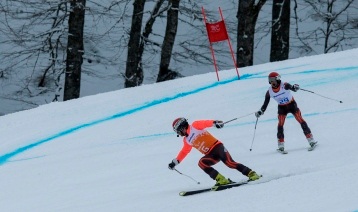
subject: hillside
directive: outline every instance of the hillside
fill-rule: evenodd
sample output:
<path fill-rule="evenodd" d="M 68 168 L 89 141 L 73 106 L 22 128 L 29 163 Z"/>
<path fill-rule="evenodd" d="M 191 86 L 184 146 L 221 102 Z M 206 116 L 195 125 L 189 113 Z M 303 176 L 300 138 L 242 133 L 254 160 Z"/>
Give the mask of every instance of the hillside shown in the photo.
<path fill-rule="evenodd" d="M 115 91 L 82 98 L 77 100 L 47 104 L 37 108 L 0 117 L 0 132 L 1 136 L 0 151 L 0 211 L 77 211 L 186 211 L 344 211 L 358 211 L 358 156 L 356 152 L 358 132 L 355 124 L 358 117 L 358 62 L 356 58 L 358 48 L 337 53 L 302 58 L 239 69 L 242 78 L 238 81 L 235 70 L 220 71 L 221 81 L 217 83 L 215 73 L 202 74 L 171 81 Z M 176 169 L 200 182 L 199 185 L 187 177 L 167 168 L 169 162 L 175 157 L 182 146 L 182 140 L 176 137 L 171 126 L 173 119 L 184 116 L 191 122 L 197 119 L 217 119 L 226 121 L 238 117 L 242 117 L 229 123 L 223 129 L 209 128 L 210 132 L 223 142 L 235 160 L 248 166 L 264 176 L 262 180 L 249 185 L 218 192 L 213 192 L 187 197 L 180 197 L 178 193 L 184 190 L 204 188 L 215 184 L 196 164 L 202 155 L 194 149 Z M 300 84 L 301 88 L 316 92 L 311 93 L 300 90 L 293 94 L 303 115 L 319 144 L 315 151 L 307 152 L 308 144 L 299 125 L 291 114 L 286 119 L 285 132 L 287 156 L 276 152 L 277 105 L 272 99 L 265 114 L 259 119 L 254 137 L 255 113 L 261 106 L 268 86 L 267 75 L 272 71 L 280 72 L 283 81 Z M 224 175 L 236 181 L 245 180 L 245 176 L 218 163 L 214 167 Z M 253 150 L 249 151 L 253 140 Z"/>

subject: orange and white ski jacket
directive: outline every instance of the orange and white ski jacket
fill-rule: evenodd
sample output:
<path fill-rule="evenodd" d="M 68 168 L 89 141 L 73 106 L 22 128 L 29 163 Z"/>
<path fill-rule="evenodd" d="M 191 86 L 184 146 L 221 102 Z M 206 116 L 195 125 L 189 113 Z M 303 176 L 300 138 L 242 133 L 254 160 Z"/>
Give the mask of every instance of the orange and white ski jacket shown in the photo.
<path fill-rule="evenodd" d="M 199 151 L 204 154 L 208 154 L 212 148 L 218 144 L 222 143 L 219 141 L 206 130 L 204 129 L 206 128 L 214 126 L 213 125 L 214 120 L 197 120 L 192 123 L 188 128 L 186 132 L 188 136 L 184 137 L 183 140 L 183 146 L 181 150 L 178 154 L 176 158 L 180 163 L 188 154 L 191 150 L 193 146 L 195 148 Z"/>

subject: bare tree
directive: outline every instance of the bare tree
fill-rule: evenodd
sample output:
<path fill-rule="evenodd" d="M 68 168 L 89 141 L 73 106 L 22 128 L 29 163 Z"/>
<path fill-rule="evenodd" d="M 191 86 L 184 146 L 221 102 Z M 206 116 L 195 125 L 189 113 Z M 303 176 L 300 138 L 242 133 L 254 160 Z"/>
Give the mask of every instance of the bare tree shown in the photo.
<path fill-rule="evenodd" d="M 279 61 L 285 60 L 289 58 L 289 43 L 290 21 L 290 0 L 273 0 L 272 13 L 272 24 L 271 39 L 271 43 L 270 62 Z"/>
<path fill-rule="evenodd" d="M 162 45 L 161 58 L 158 77 L 157 78 L 157 82 L 160 82 L 173 79 L 177 77 L 178 73 L 169 69 L 170 60 L 171 60 L 172 51 L 174 44 L 177 31 L 178 23 L 179 6 L 180 0 L 169 0 L 170 7 L 168 11 L 166 28 L 164 40 Z"/>
<path fill-rule="evenodd" d="M 157 18 L 162 15 L 165 11 L 167 11 L 169 7 L 168 6 L 161 9 L 161 8 L 163 4 L 164 0 L 158 0 L 155 5 L 152 11 L 151 10 L 150 16 L 145 25 L 144 30 L 141 36 L 140 43 L 138 51 L 138 57 L 139 57 L 138 61 L 139 65 L 143 71 L 143 55 L 145 48 L 145 46 L 149 44 L 149 45 L 160 46 L 160 44 L 155 42 L 154 41 L 149 39 L 149 37 L 151 34 L 153 30 L 153 26 L 155 22 L 156 18 Z"/>
<path fill-rule="evenodd" d="M 259 12 L 264 4 L 266 3 L 266 0 L 259 0 L 257 4 L 255 4 L 255 0 L 247 0 L 243 1 L 239 1 L 239 5 L 237 15 L 238 20 L 237 35 L 237 63 L 238 67 L 244 67 L 253 65 L 254 43 L 255 27 Z"/>
<path fill-rule="evenodd" d="M 85 17 L 85 12 L 86 0 L 71 0 L 70 5 L 70 14 L 68 24 L 69 28 L 68 33 L 67 56 L 66 63 L 65 86 L 64 87 L 64 101 L 79 98 L 80 96 L 81 75 L 81 71 L 83 60 L 84 49 L 83 40 L 84 23 Z"/>
<path fill-rule="evenodd" d="M 146 0 L 135 0 L 133 4 L 133 12 L 131 25 L 130 36 L 128 44 L 128 50 L 126 66 L 125 81 L 125 87 L 134 87 L 142 84 L 143 80 L 143 70 L 140 64 L 141 59 L 141 55 L 138 55 L 138 50 L 140 45 L 143 14 L 145 4 Z"/>
<path fill-rule="evenodd" d="M 32 108 L 42 104 L 63 99 L 64 89 L 64 76 L 66 69 L 66 56 L 68 37 L 68 27 L 69 9 L 71 0 L 60 0 L 52 1 L 34 0 L 30 1 L 22 0 L 2 0 L 0 4 L 0 85 L 0 101 L 4 100 L 14 105 L 9 111 L 15 111 Z M 107 1 L 97 2 L 91 1 L 86 10 L 90 16 L 86 17 L 88 26 L 83 36 L 86 54 L 81 56 L 87 63 L 82 63 L 82 76 L 100 79 L 104 80 L 110 78 L 118 77 L 117 69 L 113 68 L 111 74 L 104 68 L 98 69 L 98 65 L 115 67 L 119 63 L 126 60 L 121 55 L 128 44 L 126 35 L 127 25 L 123 24 L 128 18 L 127 14 L 129 0 L 108 2 Z M 110 43 L 111 54 L 101 54 L 104 49 L 108 49 Z"/>
<path fill-rule="evenodd" d="M 95 81 L 115 80 L 123 76 L 124 87 L 132 87 L 142 84 L 144 80 L 149 83 L 173 78 L 172 73 L 180 75 L 206 73 L 205 67 L 211 67 L 213 62 L 211 56 L 201 12 L 201 6 L 205 4 L 205 0 L 180 1 L 176 35 L 169 39 L 174 43 L 167 42 L 166 32 L 160 24 L 165 23 L 169 15 L 168 9 L 171 5 L 169 1 L 159 0 L 146 1 L 142 0 L 86 1 L 86 17 L 82 47 L 76 47 L 85 51 L 83 56 L 76 55 L 75 61 L 67 61 L 68 31 L 69 7 L 71 0 L 46 1 L 42 0 L 1 0 L 0 8 L 0 100 L 16 100 L 20 106 L 15 110 L 27 109 L 58 99 L 63 94 L 64 78 L 68 62 L 76 66 L 80 74 L 72 80 L 87 79 Z M 350 0 L 341 1 L 335 0 L 295 1 L 292 26 L 296 26 L 296 34 L 291 34 L 289 42 L 290 56 L 298 49 L 303 50 L 303 55 L 318 54 L 317 48 L 323 52 L 329 52 L 357 47 L 357 34 L 358 22 L 356 1 Z M 276 27 L 270 13 L 258 15 L 262 8 L 273 1 L 259 0 L 232 1 L 234 7 L 224 10 L 226 24 L 229 33 L 237 33 L 237 60 L 240 67 L 252 65 L 254 50 L 264 41 L 262 49 L 267 50 L 267 39 L 271 33 L 271 26 Z M 225 44 L 218 43 L 215 52 L 221 69 L 232 68 L 232 60 L 228 59 L 229 51 Z M 211 20 L 217 20 L 217 10 L 207 8 L 207 17 Z M 117 89 L 123 86 L 122 81 L 111 84 L 108 89 Z M 162 78 L 158 80 L 158 71 L 166 68 L 168 72 Z M 87 94 L 104 92 L 93 87 Z M 82 88 L 89 84 L 81 82 Z M 255 54 L 255 58 L 259 59 L 260 54 Z M 281 51 L 279 55 L 286 57 Z M 236 12 L 238 18 L 233 17 Z M 268 62 L 265 58 L 262 62 Z M 79 89 L 75 93 L 79 94 Z"/>
<path fill-rule="evenodd" d="M 345 49 L 345 46 L 354 46 L 354 41 L 358 38 L 357 33 L 357 25 L 358 19 L 357 8 L 352 6 L 354 0 L 339 1 L 337 0 L 321 0 L 317 1 L 309 0 L 305 0 L 304 3 L 308 4 L 311 8 L 308 18 L 318 23 L 318 27 L 308 31 L 299 31 L 299 23 L 303 18 L 298 16 L 298 2 L 295 0 L 295 6 L 296 34 L 302 45 L 302 49 L 309 53 L 315 50 L 314 46 L 323 46 L 323 53 L 333 52 Z"/>
<path fill-rule="evenodd" d="M 3 98 L 18 101 L 20 105 L 26 102 L 27 106 L 23 106 L 23 108 L 33 107 L 39 103 L 32 102 L 31 98 L 42 95 L 47 96 L 40 102 L 48 102 L 47 97 L 60 86 L 59 77 L 64 71 L 62 54 L 65 50 L 65 37 L 67 28 L 65 23 L 67 19 L 67 0 L 51 1 L 10 1 L 8 0 L 0 2 L 0 12 L 2 16 L 0 24 L 0 30 L 2 35 L 0 40 L 1 50 L 0 58 L 1 56 L 2 76 L 5 78 L 11 78 L 11 81 L 3 81 L 11 83 L 6 87 L 13 87 L 13 92 L 9 92 L 4 94 Z"/>

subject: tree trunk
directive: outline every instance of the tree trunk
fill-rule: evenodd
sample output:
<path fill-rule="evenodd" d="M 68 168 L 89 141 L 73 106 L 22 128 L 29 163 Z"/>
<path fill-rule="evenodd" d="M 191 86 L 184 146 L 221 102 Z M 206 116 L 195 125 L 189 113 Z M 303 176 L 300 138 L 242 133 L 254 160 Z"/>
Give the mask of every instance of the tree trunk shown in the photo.
<path fill-rule="evenodd" d="M 67 50 L 66 69 L 65 79 L 64 94 L 63 101 L 79 98 L 80 94 L 81 76 L 81 68 L 83 60 L 84 49 L 83 40 L 83 35 L 85 15 L 85 10 L 86 0 L 70 0 L 71 10 L 68 23 L 69 23 L 68 38 Z"/>
<path fill-rule="evenodd" d="M 131 28 L 130 32 L 130 36 L 128 46 L 128 50 L 126 66 L 125 79 L 125 88 L 132 87 L 141 85 L 143 81 L 143 71 L 141 63 L 141 56 L 138 52 L 140 45 L 143 14 L 145 4 L 146 0 L 135 0 L 133 4 L 134 7 L 133 10 Z"/>
<path fill-rule="evenodd" d="M 289 58 L 289 42 L 290 20 L 290 0 L 274 0 L 272 8 L 272 20 L 271 43 L 270 62 L 279 61 L 285 60 Z"/>
<path fill-rule="evenodd" d="M 264 4 L 265 4 L 266 0 L 260 0 L 255 6 L 255 0 L 246 0 L 242 1 L 239 1 L 239 6 L 237 15 L 238 21 L 237 44 L 237 63 L 238 67 L 244 67 L 253 65 L 254 41 L 255 27 L 257 19 L 259 12 Z"/>
<path fill-rule="evenodd" d="M 150 39 L 149 41 L 149 36 L 152 32 L 154 23 L 155 23 L 156 18 L 162 15 L 162 12 L 163 14 L 165 10 L 160 11 L 160 9 L 163 4 L 163 2 L 166 0 L 158 0 L 155 5 L 151 13 L 151 15 L 145 25 L 144 30 L 141 37 L 138 52 L 139 58 L 142 58 L 144 52 L 145 46 L 147 43 L 151 43 Z M 140 60 L 141 62 L 141 59 Z M 141 67 L 141 64 L 140 65 Z"/>
<path fill-rule="evenodd" d="M 176 72 L 169 70 L 170 61 L 177 31 L 178 23 L 178 18 L 179 6 L 180 0 L 170 0 L 168 3 L 172 5 L 168 11 L 166 29 L 164 40 L 162 45 L 161 54 L 160 68 L 157 79 L 157 82 L 160 82 L 173 79 L 177 77 L 177 72 Z"/>

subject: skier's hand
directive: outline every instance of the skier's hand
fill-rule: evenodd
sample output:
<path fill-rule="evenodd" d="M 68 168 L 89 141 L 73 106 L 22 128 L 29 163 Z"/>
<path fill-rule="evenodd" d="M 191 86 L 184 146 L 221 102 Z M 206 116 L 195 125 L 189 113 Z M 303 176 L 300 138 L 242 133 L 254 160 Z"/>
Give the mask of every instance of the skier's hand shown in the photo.
<path fill-rule="evenodd" d="M 255 111 L 255 116 L 258 118 L 265 113 L 261 110 L 260 110 L 256 112 Z"/>
<path fill-rule="evenodd" d="M 292 90 L 295 92 L 299 90 L 300 88 L 298 84 L 295 84 L 292 86 Z"/>
<path fill-rule="evenodd" d="M 179 164 L 179 162 L 176 158 L 174 159 L 173 159 L 171 163 L 168 164 L 168 168 L 171 170 L 172 170 L 176 167 L 175 166 Z"/>
<path fill-rule="evenodd" d="M 216 126 L 215 127 L 219 129 L 224 127 L 224 125 L 223 121 L 217 120 L 216 120 L 212 123 Z"/>

